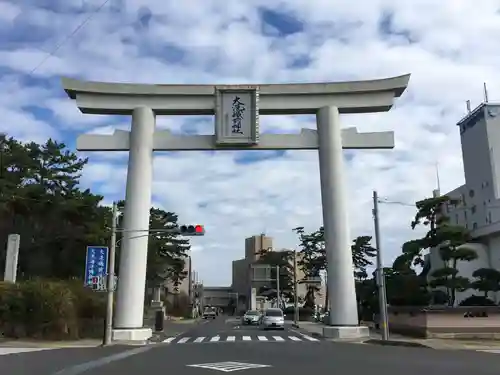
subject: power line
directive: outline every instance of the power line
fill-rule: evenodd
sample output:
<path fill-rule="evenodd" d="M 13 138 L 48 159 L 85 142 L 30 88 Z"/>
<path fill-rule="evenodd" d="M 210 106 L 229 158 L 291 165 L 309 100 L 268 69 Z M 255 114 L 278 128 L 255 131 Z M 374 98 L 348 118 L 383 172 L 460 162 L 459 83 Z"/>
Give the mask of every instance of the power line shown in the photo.
<path fill-rule="evenodd" d="M 50 58 L 67 42 L 81 30 L 96 14 L 100 12 L 100 11 L 110 0 L 104 0 L 104 2 L 95 10 L 87 17 L 69 34 L 59 43 L 41 60 L 39 64 L 34 67 L 29 73 L 28 76 L 30 76 L 36 71 Z"/>

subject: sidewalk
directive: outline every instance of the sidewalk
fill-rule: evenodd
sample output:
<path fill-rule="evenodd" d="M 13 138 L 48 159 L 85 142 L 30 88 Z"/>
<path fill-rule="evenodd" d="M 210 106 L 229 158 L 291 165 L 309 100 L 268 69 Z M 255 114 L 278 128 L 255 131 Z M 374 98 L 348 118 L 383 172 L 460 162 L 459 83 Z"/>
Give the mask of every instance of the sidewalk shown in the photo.
<path fill-rule="evenodd" d="M 91 339 L 73 340 L 66 341 L 40 340 L 31 339 L 27 338 L 23 339 L 15 339 L 5 338 L 0 335 L 0 348 L 32 348 L 43 349 L 70 348 L 81 348 L 98 347 L 102 345 L 102 338 Z M 164 331 L 158 333 L 154 332 L 154 326 L 153 322 L 145 321 L 145 326 L 148 326 L 153 329 L 153 335 L 150 341 L 155 341 L 155 337 L 164 335 L 173 336 L 190 329 L 190 327 L 197 323 L 197 319 L 185 319 L 175 318 L 173 319 L 166 319 L 164 323 Z"/>
<path fill-rule="evenodd" d="M 441 339 L 421 339 L 408 337 L 396 334 L 390 334 L 388 345 L 399 346 L 404 346 L 425 347 L 434 349 L 461 350 L 500 350 L 500 341 L 496 340 L 473 340 Z M 320 323 L 310 322 L 299 322 L 299 330 L 305 331 L 314 337 L 322 337 L 322 333 L 324 325 Z M 384 345 L 380 332 L 370 329 L 370 339 L 362 341 L 366 344 L 375 344 Z"/>
<path fill-rule="evenodd" d="M 24 339 L 20 340 L 0 339 L 0 348 L 80 348 L 97 347 L 102 344 L 102 340 L 94 339 L 89 339 L 69 341 L 56 341 L 34 340 Z"/>

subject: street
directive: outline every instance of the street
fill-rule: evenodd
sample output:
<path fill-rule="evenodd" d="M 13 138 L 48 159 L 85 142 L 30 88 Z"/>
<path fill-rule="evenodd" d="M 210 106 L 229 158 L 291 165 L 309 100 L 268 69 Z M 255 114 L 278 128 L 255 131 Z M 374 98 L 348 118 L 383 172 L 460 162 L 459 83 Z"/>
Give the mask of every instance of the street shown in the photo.
<path fill-rule="evenodd" d="M 500 366 L 500 355 L 473 351 L 381 346 L 362 344 L 338 343 L 320 339 L 310 340 L 300 332 L 287 328 L 283 331 L 261 331 L 256 327 L 241 326 L 235 319 L 220 317 L 215 320 L 193 326 L 173 339 L 165 337 L 162 342 L 141 346 L 115 346 L 104 348 L 80 348 L 48 350 L 4 355 L 0 356 L 0 373 L 31 375 L 107 375 L 111 374 L 138 375 L 149 373 L 168 373 L 192 375 L 217 372 L 231 372 L 242 370 L 246 373 L 273 374 L 286 371 L 288 375 L 302 375 L 308 371 L 321 372 L 329 371 L 342 374 L 363 375 L 375 371 L 381 371 L 389 375 L 420 375 L 424 373 L 428 375 L 451 373 L 458 375 L 496 375 Z M 217 336 L 220 340 L 211 340 Z"/>

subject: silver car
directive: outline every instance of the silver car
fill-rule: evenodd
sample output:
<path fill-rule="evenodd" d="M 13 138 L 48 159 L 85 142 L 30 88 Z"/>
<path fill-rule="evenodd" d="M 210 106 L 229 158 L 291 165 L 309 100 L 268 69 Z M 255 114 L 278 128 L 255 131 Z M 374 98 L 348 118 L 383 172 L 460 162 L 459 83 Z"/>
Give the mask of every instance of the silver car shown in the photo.
<path fill-rule="evenodd" d="M 261 329 L 284 329 L 284 315 L 282 310 L 278 308 L 271 308 L 265 310 L 261 318 L 260 325 Z"/>
<path fill-rule="evenodd" d="M 260 320 L 260 315 L 259 311 L 255 310 L 248 310 L 244 315 L 242 318 L 242 325 L 249 325 L 258 324 Z"/>

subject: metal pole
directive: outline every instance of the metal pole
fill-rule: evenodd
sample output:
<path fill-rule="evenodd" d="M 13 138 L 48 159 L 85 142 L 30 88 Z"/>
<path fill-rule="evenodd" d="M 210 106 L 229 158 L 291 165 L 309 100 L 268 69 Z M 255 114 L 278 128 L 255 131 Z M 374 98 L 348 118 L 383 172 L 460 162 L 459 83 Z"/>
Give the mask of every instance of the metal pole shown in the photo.
<path fill-rule="evenodd" d="M 108 268 L 107 291 L 106 319 L 105 322 L 105 332 L 103 342 L 104 346 L 111 344 L 112 340 L 113 318 L 114 285 L 115 267 L 116 245 L 116 232 L 117 210 L 117 206 L 116 202 L 113 202 L 112 215 L 112 226 L 109 257 Z"/>
<path fill-rule="evenodd" d="M 297 251 L 295 248 L 294 253 L 294 260 L 293 262 L 294 272 L 293 276 L 294 280 L 294 325 L 298 327 L 299 316 L 298 295 L 298 290 L 297 269 Z"/>
<path fill-rule="evenodd" d="M 278 266 L 276 266 L 276 281 L 277 299 L 277 308 L 280 308 L 281 304 L 280 303 L 280 278 L 279 280 L 280 272 L 280 267 Z"/>
<path fill-rule="evenodd" d="M 377 254 L 376 260 L 377 262 L 377 280 L 378 290 L 380 317 L 380 321 L 382 329 L 382 340 L 389 340 L 389 331 L 387 313 L 387 304 L 385 282 L 385 277 L 383 267 L 381 249 L 380 240 L 380 236 L 378 204 L 378 196 L 376 190 L 373 193 L 373 212 L 375 235 Z"/>

